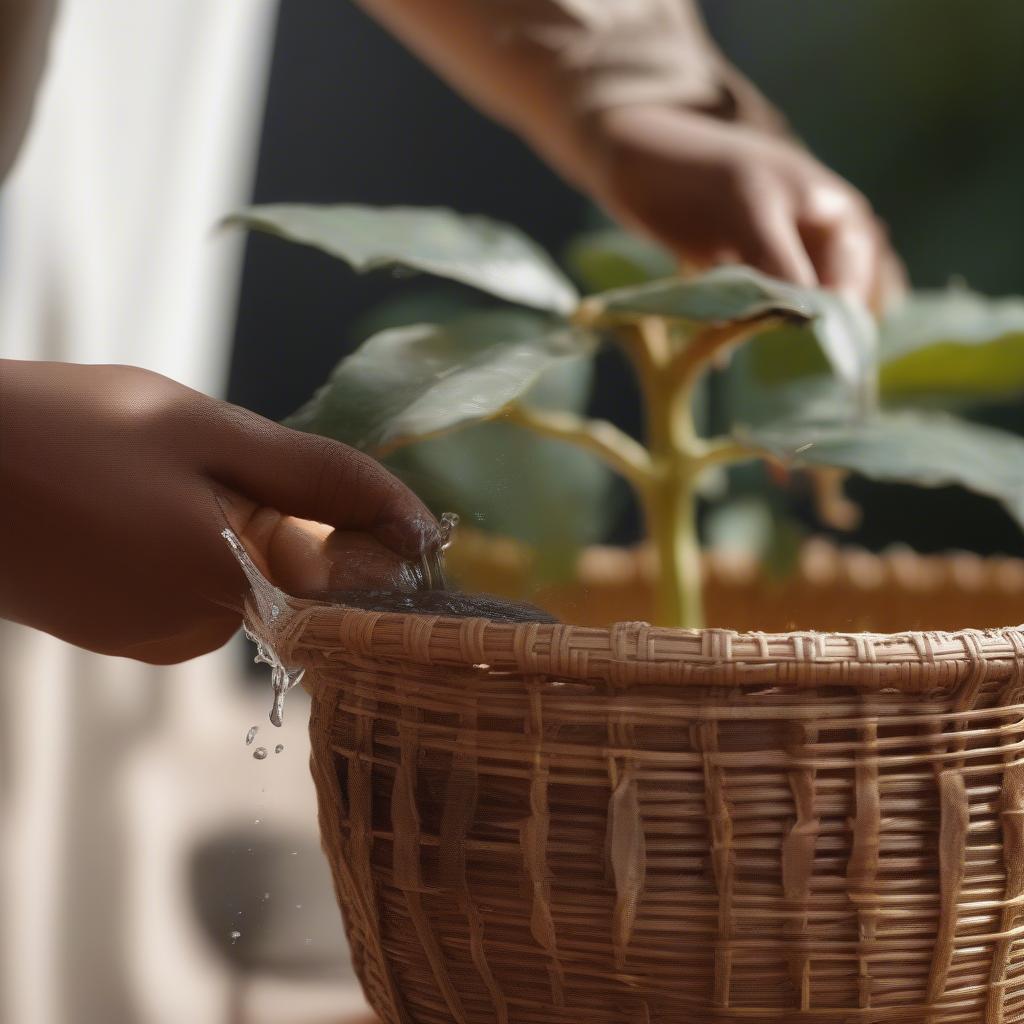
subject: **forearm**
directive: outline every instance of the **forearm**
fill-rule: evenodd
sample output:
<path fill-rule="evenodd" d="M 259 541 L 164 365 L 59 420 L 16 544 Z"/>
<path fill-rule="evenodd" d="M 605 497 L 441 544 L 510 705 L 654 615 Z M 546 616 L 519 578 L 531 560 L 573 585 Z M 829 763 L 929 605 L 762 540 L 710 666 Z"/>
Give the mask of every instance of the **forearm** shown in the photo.
<path fill-rule="evenodd" d="M 750 118 L 778 127 L 782 121 L 749 85 L 726 63 L 710 40 L 690 0 L 634 0 L 628 4 L 610 0 L 360 0 L 365 7 L 470 100 L 525 139 L 576 185 L 594 193 L 595 147 L 600 146 L 600 113 L 612 107 L 643 104 L 672 105 L 704 110 L 717 116 Z"/>

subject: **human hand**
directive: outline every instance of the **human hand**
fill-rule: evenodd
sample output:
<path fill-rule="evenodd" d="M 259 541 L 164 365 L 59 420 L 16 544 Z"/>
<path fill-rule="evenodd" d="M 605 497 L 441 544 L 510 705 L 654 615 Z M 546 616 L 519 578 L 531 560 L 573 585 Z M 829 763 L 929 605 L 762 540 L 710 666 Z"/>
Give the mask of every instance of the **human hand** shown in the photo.
<path fill-rule="evenodd" d="M 726 262 L 745 263 L 778 278 L 806 286 L 821 285 L 855 297 L 876 310 L 884 309 L 905 287 L 902 265 L 889 246 L 887 232 L 864 197 L 852 186 L 787 138 L 746 125 L 718 120 L 696 112 L 669 106 L 622 106 L 596 114 L 594 125 L 596 164 L 594 175 L 596 197 L 620 220 L 665 244 L 686 264 L 699 268 Z"/>
<path fill-rule="evenodd" d="M 220 534 L 226 523 L 236 532 L 261 570 L 282 589 L 296 592 L 392 585 L 406 559 L 417 559 L 437 538 L 436 522 L 418 499 L 373 459 L 334 441 L 293 431 L 240 408 L 205 396 L 159 375 L 132 367 L 0 361 L 0 616 L 39 628 L 86 649 L 156 663 L 183 661 L 221 646 L 238 628 L 247 582 Z M 352 550 L 341 531 L 359 531 L 347 537 L 362 550 L 354 566 L 331 559 Z"/>

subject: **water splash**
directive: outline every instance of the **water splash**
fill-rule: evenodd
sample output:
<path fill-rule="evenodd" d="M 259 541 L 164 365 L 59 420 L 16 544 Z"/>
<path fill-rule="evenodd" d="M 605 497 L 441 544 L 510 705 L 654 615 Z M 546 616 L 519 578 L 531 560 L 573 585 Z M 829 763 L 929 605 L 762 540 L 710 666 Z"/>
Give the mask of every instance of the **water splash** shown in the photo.
<path fill-rule="evenodd" d="M 273 696 L 269 719 L 276 728 L 283 725 L 284 704 L 287 693 L 302 682 L 305 668 L 290 668 L 282 663 L 273 645 L 291 616 L 287 595 L 268 581 L 253 562 L 241 542 L 231 529 L 225 528 L 222 534 L 242 568 L 250 584 L 258 621 L 242 624 L 245 635 L 256 647 L 255 663 L 270 665 Z M 455 513 L 443 513 L 438 522 L 438 542 L 422 555 L 416 576 L 417 589 L 432 591 L 449 589 L 444 564 L 444 552 L 450 546 L 459 518 Z M 256 737 L 252 728 L 247 737 L 247 745 Z"/>
<path fill-rule="evenodd" d="M 444 553 L 451 545 L 455 529 L 459 522 L 459 516 L 455 513 L 448 512 L 442 514 L 438 522 L 438 543 L 421 555 L 419 570 L 418 589 L 437 590 L 447 590 L 448 586 L 444 563 Z"/>
<path fill-rule="evenodd" d="M 232 930 L 230 934 L 231 942 L 232 945 L 236 944 L 241 937 L 241 932 L 237 930 Z"/>
<path fill-rule="evenodd" d="M 271 677 L 273 696 L 269 719 L 275 727 L 282 727 L 285 697 L 290 690 L 301 683 L 304 673 L 304 668 L 289 670 L 281 663 L 275 651 L 246 626 L 242 626 L 246 637 L 256 645 L 257 651 L 253 663 L 263 663 L 271 667 Z M 275 604 L 275 612 L 279 615 L 280 609 Z"/>
<path fill-rule="evenodd" d="M 266 664 L 271 667 L 273 698 L 269 719 L 276 728 L 283 724 L 284 699 L 287 693 L 302 681 L 304 669 L 290 669 L 282 663 L 273 647 L 274 638 L 288 616 L 281 613 L 288 610 L 287 596 L 266 579 L 252 561 L 242 544 L 232 530 L 225 528 L 221 535 L 225 539 L 242 568 L 250 584 L 263 635 L 257 635 L 247 623 L 242 626 L 246 637 L 256 645 L 257 651 L 253 662 Z"/>

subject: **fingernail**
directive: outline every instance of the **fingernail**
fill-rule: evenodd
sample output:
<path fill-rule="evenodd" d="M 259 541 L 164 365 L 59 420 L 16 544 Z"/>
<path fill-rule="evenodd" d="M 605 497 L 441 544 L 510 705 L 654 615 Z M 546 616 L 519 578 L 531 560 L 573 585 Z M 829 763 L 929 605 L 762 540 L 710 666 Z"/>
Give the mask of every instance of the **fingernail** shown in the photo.
<path fill-rule="evenodd" d="M 383 524 L 374 531 L 380 541 L 407 559 L 415 560 L 421 557 L 440 543 L 440 533 L 438 523 L 429 515 L 418 514 L 414 517 L 400 521 Z"/>

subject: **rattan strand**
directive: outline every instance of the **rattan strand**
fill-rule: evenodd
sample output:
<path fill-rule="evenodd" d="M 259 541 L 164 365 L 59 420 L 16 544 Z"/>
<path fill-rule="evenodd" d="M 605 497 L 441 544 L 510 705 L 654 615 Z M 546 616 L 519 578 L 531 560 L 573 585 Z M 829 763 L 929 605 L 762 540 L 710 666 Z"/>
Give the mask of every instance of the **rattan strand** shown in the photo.
<path fill-rule="evenodd" d="M 896 635 L 752 634 L 666 630 L 632 622 L 604 630 L 357 612 L 302 603 L 278 645 L 292 662 L 304 665 L 313 701 L 311 735 L 322 832 L 360 978 L 384 1024 L 670 1024 L 741 1021 L 1003 1024 L 1024 1014 L 1024 633 L 1017 629 Z"/>

